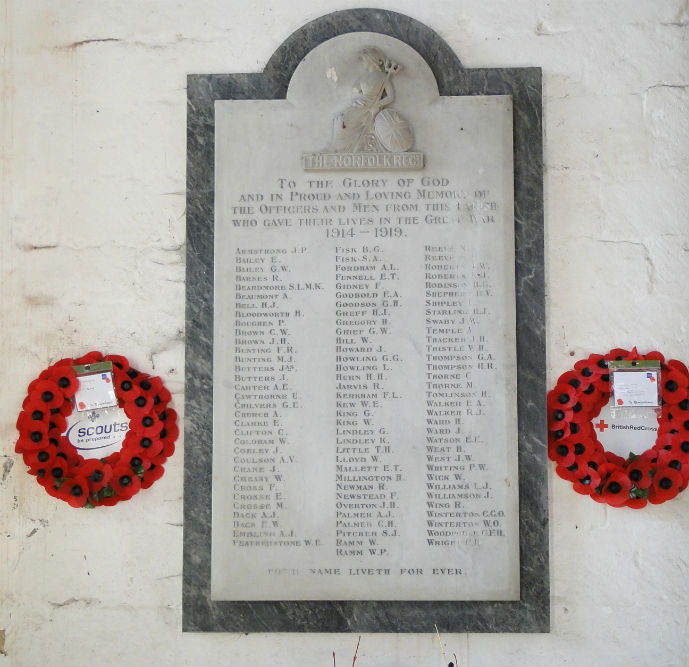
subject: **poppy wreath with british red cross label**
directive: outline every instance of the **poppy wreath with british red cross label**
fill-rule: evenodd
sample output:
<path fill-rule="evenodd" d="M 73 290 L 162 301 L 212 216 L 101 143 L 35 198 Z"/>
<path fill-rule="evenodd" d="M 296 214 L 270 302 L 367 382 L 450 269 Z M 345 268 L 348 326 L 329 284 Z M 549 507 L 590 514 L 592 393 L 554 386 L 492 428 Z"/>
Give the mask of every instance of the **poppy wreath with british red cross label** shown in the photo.
<path fill-rule="evenodd" d="M 611 350 L 606 354 L 594 354 L 574 364 L 574 369 L 561 375 L 554 389 L 548 393 L 548 455 L 557 465 L 555 470 L 559 476 L 573 484 L 575 492 L 590 496 L 595 501 L 617 507 L 643 508 L 648 503 L 659 504 L 672 499 L 689 485 L 689 372 L 683 362 L 672 359 L 666 363 L 659 351 L 640 355 L 635 348 L 631 351 L 619 349 Z M 627 459 L 607 451 L 598 440 L 592 422 L 610 399 L 610 377 L 607 363 L 614 360 L 651 360 L 660 362 L 662 407 L 658 420 L 658 434 L 654 445 L 641 454 L 630 453 Z"/>
<path fill-rule="evenodd" d="M 574 369 L 562 374 L 547 398 L 548 420 L 548 457 L 557 464 L 556 473 L 562 478 L 572 483 L 575 491 L 601 503 L 616 507 L 643 508 L 648 503 L 659 504 L 673 498 L 689 485 L 689 372 L 682 362 L 672 359 L 666 363 L 662 354 L 656 351 L 640 354 L 634 350 L 613 349 L 605 355 L 594 354 L 574 364 Z M 608 362 L 613 360 L 654 360 L 660 362 L 662 407 L 658 419 L 657 437 L 652 447 L 640 454 L 631 453 L 626 459 L 604 449 L 597 437 L 592 422 L 609 401 L 610 385 Z"/>
<path fill-rule="evenodd" d="M 17 421 L 19 435 L 14 451 L 22 455 L 29 472 L 50 495 L 77 507 L 111 506 L 131 498 L 141 490 L 151 487 L 164 473 L 164 464 L 174 452 L 176 440 L 179 434 L 176 412 L 169 407 L 171 396 L 161 379 L 132 368 L 125 356 L 107 355 L 94 351 L 75 359 L 63 359 L 48 367 L 30 384 Z M 84 458 L 66 437 L 67 417 L 74 411 L 73 398 L 80 382 L 73 366 L 112 361 L 114 385 L 119 407 L 123 409 L 130 421 L 121 449 L 103 458 Z"/>

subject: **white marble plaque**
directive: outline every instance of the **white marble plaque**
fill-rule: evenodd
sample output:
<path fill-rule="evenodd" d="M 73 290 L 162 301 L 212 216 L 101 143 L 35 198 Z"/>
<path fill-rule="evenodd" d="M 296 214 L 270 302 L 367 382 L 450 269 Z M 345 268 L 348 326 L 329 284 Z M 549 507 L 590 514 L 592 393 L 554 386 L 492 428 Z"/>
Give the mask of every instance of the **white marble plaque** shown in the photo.
<path fill-rule="evenodd" d="M 215 264 L 213 382 L 213 462 L 211 587 L 213 600 L 519 600 L 519 565 L 512 130 L 512 102 L 509 96 L 439 97 L 434 78 L 423 59 L 406 44 L 379 34 L 359 33 L 338 37 L 312 50 L 296 70 L 286 100 L 216 101 Z"/>

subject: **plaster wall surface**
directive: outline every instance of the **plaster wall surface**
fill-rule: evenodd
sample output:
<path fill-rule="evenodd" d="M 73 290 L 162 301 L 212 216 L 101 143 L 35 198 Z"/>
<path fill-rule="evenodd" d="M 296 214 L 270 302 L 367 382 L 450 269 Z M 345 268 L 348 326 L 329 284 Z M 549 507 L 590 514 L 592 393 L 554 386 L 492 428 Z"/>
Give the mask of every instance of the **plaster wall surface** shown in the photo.
<path fill-rule="evenodd" d="M 113 508 L 76 510 L 45 495 L 14 452 L 15 422 L 27 383 L 52 361 L 96 349 L 128 356 L 135 367 L 162 376 L 180 413 L 183 409 L 186 73 L 260 71 L 280 43 L 303 24 L 328 12 L 357 6 L 344 0 L 298 0 L 288 3 L 218 1 L 2 0 L 0 6 L 1 79 L 0 304 L 0 665 L 149 665 L 314 666 L 350 663 L 358 637 L 350 635 L 181 633 L 183 441 L 156 486 Z M 430 0 L 423 4 L 402 0 L 378 5 L 410 16 L 438 32 L 467 67 L 539 66 L 543 69 L 548 367 L 549 385 L 577 359 L 618 346 L 660 351 L 689 363 L 689 10 L 686 0 L 613 0 L 609 2 Z M 689 661 L 689 494 L 639 511 L 611 509 L 579 496 L 551 472 L 551 633 L 539 635 L 443 635 L 442 642 L 448 661 L 455 654 L 461 667 L 651 667 L 685 667 Z M 363 635 L 356 664 L 363 666 L 414 665 L 440 667 L 445 662 L 430 619 L 417 635 Z"/>

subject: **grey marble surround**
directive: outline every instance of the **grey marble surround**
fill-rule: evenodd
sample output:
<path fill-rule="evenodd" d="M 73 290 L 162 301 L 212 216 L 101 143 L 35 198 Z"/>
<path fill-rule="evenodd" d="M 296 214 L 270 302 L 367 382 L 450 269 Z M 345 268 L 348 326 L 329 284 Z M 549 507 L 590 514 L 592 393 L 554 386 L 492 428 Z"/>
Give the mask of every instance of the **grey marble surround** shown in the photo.
<path fill-rule="evenodd" d="M 542 92 L 540 68 L 465 69 L 449 46 L 431 29 L 404 15 L 374 8 L 339 11 L 313 21 L 291 35 L 276 51 L 262 73 L 234 74 L 194 74 L 188 76 L 187 158 L 186 351 L 183 610 L 183 631 L 280 632 L 348 632 L 431 633 L 435 623 L 441 632 L 549 632 L 548 500 L 545 401 L 545 330 L 543 224 Z M 404 41 L 424 57 L 436 77 L 440 95 L 512 95 L 514 107 L 515 200 L 520 517 L 521 601 L 509 602 L 393 602 L 359 601 L 216 602 L 210 599 L 213 324 L 214 164 L 214 100 L 284 98 L 294 70 L 307 53 L 322 42 L 347 32 L 378 32 Z"/>

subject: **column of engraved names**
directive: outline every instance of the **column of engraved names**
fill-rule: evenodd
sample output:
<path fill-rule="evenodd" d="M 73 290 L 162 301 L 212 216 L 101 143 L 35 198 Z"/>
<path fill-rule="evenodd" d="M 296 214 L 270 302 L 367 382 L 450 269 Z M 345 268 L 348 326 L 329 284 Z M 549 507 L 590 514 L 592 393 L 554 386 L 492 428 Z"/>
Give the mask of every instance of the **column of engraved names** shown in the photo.
<path fill-rule="evenodd" d="M 285 496 L 284 479 L 296 462 L 296 455 L 282 420 L 285 410 L 300 409 L 299 396 L 291 383 L 296 361 L 296 352 L 291 340 L 290 321 L 301 314 L 290 309 L 290 299 L 286 298 L 286 286 L 280 281 L 278 268 L 285 264 L 287 249 L 237 248 L 234 260 L 235 283 L 234 304 L 235 314 L 233 379 L 234 385 L 233 426 L 233 545 L 240 547 L 271 546 L 300 546 L 301 542 L 295 534 L 295 530 L 285 522 L 289 512 L 289 501 Z"/>
<path fill-rule="evenodd" d="M 403 361 L 392 339 L 402 301 L 398 288 L 400 267 L 386 260 L 381 246 L 354 245 L 335 247 L 336 312 L 336 346 L 335 351 L 336 391 L 336 552 L 338 556 L 381 557 L 389 552 L 391 540 L 398 538 L 398 487 L 403 478 L 402 466 L 396 462 L 396 454 L 383 413 L 387 405 L 402 398 L 399 388 L 393 388 L 390 376 Z"/>
<path fill-rule="evenodd" d="M 491 417 L 486 408 L 490 395 L 484 376 L 493 369 L 492 356 L 487 348 L 485 332 L 490 311 L 485 301 L 493 296 L 487 262 L 473 263 L 464 256 L 465 247 L 452 245 L 425 245 L 424 252 L 426 320 L 426 493 L 427 543 L 430 547 L 475 544 L 481 536 L 485 536 L 482 507 L 491 496 L 490 484 L 487 480 L 488 467 L 484 455 L 485 444 L 480 437 L 480 422 Z"/>

